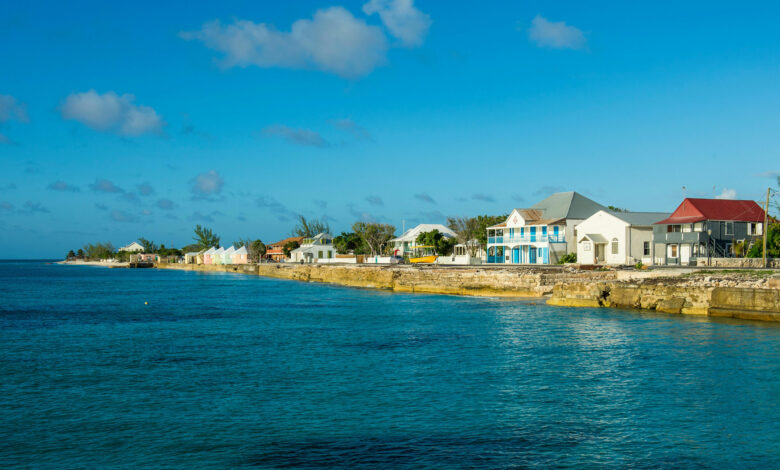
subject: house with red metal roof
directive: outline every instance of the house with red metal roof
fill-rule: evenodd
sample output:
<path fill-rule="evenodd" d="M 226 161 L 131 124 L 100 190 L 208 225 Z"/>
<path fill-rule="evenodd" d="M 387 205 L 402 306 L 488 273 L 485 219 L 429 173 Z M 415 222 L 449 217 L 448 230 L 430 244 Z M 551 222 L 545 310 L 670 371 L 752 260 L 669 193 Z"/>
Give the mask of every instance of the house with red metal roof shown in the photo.
<path fill-rule="evenodd" d="M 655 223 L 653 231 L 654 264 L 677 264 L 686 265 L 695 264 L 697 259 L 713 257 L 734 257 L 734 244 L 747 240 L 754 242 L 763 235 L 764 210 L 754 201 L 743 200 L 686 198 L 669 217 Z"/>

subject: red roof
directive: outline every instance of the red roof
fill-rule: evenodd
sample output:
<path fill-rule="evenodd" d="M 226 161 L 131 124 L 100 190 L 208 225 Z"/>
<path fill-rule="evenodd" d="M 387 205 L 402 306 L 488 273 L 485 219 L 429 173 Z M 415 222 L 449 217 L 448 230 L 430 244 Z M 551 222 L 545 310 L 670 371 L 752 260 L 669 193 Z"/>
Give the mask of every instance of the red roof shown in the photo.
<path fill-rule="evenodd" d="M 698 222 L 707 220 L 730 221 L 763 222 L 764 218 L 764 211 L 755 201 L 746 200 L 707 199 L 693 198 L 686 198 L 668 218 L 655 223 L 658 224 L 677 224 Z"/>

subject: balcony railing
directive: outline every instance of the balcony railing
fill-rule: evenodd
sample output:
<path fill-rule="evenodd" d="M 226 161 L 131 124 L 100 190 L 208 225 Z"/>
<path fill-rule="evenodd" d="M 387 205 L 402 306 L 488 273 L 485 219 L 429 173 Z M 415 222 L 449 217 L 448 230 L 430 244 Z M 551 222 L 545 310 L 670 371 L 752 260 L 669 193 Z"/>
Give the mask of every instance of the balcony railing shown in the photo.
<path fill-rule="evenodd" d="M 488 244 L 504 243 L 502 244 L 527 243 L 543 242 L 556 243 L 566 243 L 565 235 L 543 235 L 539 235 L 531 236 L 530 235 L 509 237 L 510 236 L 500 237 L 488 237 Z"/>

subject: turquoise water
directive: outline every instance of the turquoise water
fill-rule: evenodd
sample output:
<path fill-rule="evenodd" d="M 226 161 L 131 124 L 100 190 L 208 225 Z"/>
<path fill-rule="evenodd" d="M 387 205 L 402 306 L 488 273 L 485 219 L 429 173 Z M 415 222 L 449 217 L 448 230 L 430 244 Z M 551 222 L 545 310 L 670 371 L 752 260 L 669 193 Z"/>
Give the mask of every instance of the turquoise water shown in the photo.
<path fill-rule="evenodd" d="M 564 309 L 522 302 L 440 296 L 396 294 L 228 274 L 54 266 L 43 263 L 0 262 L 0 467 L 71 468 L 283 468 L 300 467 L 427 468 L 576 467 L 605 468 L 780 468 L 780 325 L 687 318 L 603 309 Z"/>

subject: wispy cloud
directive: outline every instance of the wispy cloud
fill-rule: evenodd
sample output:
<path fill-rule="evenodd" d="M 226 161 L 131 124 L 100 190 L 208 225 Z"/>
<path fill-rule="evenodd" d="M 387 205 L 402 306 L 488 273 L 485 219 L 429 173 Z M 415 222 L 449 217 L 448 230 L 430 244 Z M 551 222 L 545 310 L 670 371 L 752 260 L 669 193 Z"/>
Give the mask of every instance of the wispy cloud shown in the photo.
<path fill-rule="evenodd" d="M 565 22 L 552 22 L 538 14 L 532 21 L 531 26 L 528 31 L 528 37 L 540 47 L 545 47 L 557 49 L 583 49 L 586 45 L 586 39 L 582 31 L 575 27 L 567 25 Z"/>
<path fill-rule="evenodd" d="M 60 108 L 61 116 L 67 120 L 75 120 L 97 131 L 108 132 L 127 137 L 138 136 L 145 134 L 161 134 L 165 123 L 152 107 L 135 104 L 135 96 L 131 94 L 118 95 L 112 91 L 100 94 L 93 90 L 80 93 L 73 93 L 66 98 Z"/>
<path fill-rule="evenodd" d="M 331 146 L 331 144 L 318 133 L 309 129 L 293 128 L 283 125 L 273 125 L 263 128 L 262 135 L 269 136 L 281 137 L 290 142 L 300 145 L 324 148 Z"/>
<path fill-rule="evenodd" d="M 384 204 L 383 200 L 379 196 L 373 195 L 368 196 L 364 199 L 370 204 L 376 206 L 383 206 Z"/>
<path fill-rule="evenodd" d="M 562 186 L 552 185 L 546 185 L 541 187 L 532 193 L 535 196 L 548 196 L 558 192 L 562 192 L 566 190 L 566 188 Z"/>
<path fill-rule="evenodd" d="M 20 102 L 13 96 L 0 94 L 0 126 L 9 121 L 15 121 L 23 123 L 29 122 L 29 118 L 27 112 L 27 108 L 26 104 Z M 13 144 L 14 142 L 4 134 L 0 133 L 0 144 Z"/>
<path fill-rule="evenodd" d="M 283 221 L 291 220 L 293 218 L 297 215 L 295 212 L 289 209 L 284 204 L 271 197 L 265 196 L 261 196 L 255 199 L 256 206 L 267 210 L 276 215 L 278 220 Z"/>
<path fill-rule="evenodd" d="M 46 189 L 65 192 L 78 192 L 81 190 L 77 187 L 69 184 L 61 180 L 59 180 L 49 184 Z"/>
<path fill-rule="evenodd" d="M 109 209 L 108 206 L 102 203 L 95 203 L 95 208 L 102 211 L 106 211 Z"/>
<path fill-rule="evenodd" d="M 446 216 L 439 211 L 423 211 L 419 213 L 423 220 L 434 223 L 446 220 Z"/>
<path fill-rule="evenodd" d="M 6 201 L 2 201 L 4 202 L 0 202 L 0 211 L 7 212 L 12 212 L 14 209 L 14 205 Z"/>
<path fill-rule="evenodd" d="M 171 200 L 169 199 L 163 198 L 158 200 L 155 204 L 158 208 L 165 210 L 172 210 L 176 208 L 176 204 Z"/>
<path fill-rule="evenodd" d="M 143 184 L 136 185 L 137 190 L 140 195 L 143 196 L 148 196 L 154 194 L 154 188 L 148 183 L 141 183 Z"/>
<path fill-rule="evenodd" d="M 43 206 L 40 202 L 26 201 L 23 207 L 23 212 L 34 213 L 50 213 L 49 209 Z"/>
<path fill-rule="evenodd" d="M 413 0 L 371 0 L 363 6 L 363 10 L 368 16 L 378 12 L 381 21 L 393 36 L 399 39 L 404 46 L 408 47 L 421 46 L 431 24 L 430 17 L 416 8 Z"/>
<path fill-rule="evenodd" d="M 770 178 L 774 179 L 780 177 L 780 171 L 767 171 L 756 174 L 756 176 Z"/>
<path fill-rule="evenodd" d="M 735 189 L 733 189 L 723 188 L 723 189 L 720 194 L 715 196 L 715 199 L 728 199 L 732 200 L 737 198 L 737 193 Z"/>
<path fill-rule="evenodd" d="M 495 200 L 492 196 L 484 194 L 485 193 L 479 193 L 472 195 L 472 199 L 475 200 L 485 202 L 495 202 Z"/>
<path fill-rule="evenodd" d="M 217 62 L 224 68 L 256 66 L 264 68 L 275 67 L 299 69 L 314 69 L 348 78 L 360 78 L 386 62 L 387 40 L 381 29 L 353 16 L 350 12 L 341 7 L 331 7 L 315 11 L 312 19 L 301 19 L 294 22 L 289 32 L 279 31 L 272 26 L 245 20 L 236 20 L 231 24 L 223 25 L 217 20 L 205 23 L 200 30 L 180 33 L 182 39 L 200 41 L 207 47 L 225 55 Z"/>
<path fill-rule="evenodd" d="M 17 189 L 17 185 L 14 183 L 8 183 L 6 184 L 0 185 L 0 191 L 14 190 Z"/>
<path fill-rule="evenodd" d="M 330 120 L 329 123 L 337 129 L 344 131 L 352 135 L 357 140 L 374 141 L 372 135 L 364 128 L 355 123 L 352 119 L 348 118 L 335 120 Z"/>
<path fill-rule="evenodd" d="M 110 213 L 110 219 L 116 222 L 125 223 L 131 223 L 136 222 L 139 220 L 137 216 L 120 210 L 112 210 Z"/>
<path fill-rule="evenodd" d="M 207 172 L 199 174 L 190 180 L 191 190 L 194 199 L 198 200 L 199 199 L 211 200 L 220 194 L 224 185 L 224 181 L 220 174 L 215 170 L 211 170 Z"/>
<path fill-rule="evenodd" d="M 316 200 L 312 202 L 314 202 L 315 206 L 322 210 L 326 209 L 328 206 L 328 202 L 323 200 Z"/>
<path fill-rule="evenodd" d="M 418 193 L 414 194 L 414 198 L 426 203 L 435 204 L 435 200 L 429 195 L 427 193 L 423 192 L 424 193 Z"/>
<path fill-rule="evenodd" d="M 93 183 L 88 186 L 95 192 L 110 193 L 124 193 L 124 190 L 116 185 L 108 179 L 103 179 L 99 178 Z"/>
<path fill-rule="evenodd" d="M 525 202 L 526 199 L 522 196 L 516 194 L 511 196 L 511 199 L 516 202 L 521 202 L 519 203 Z"/>

